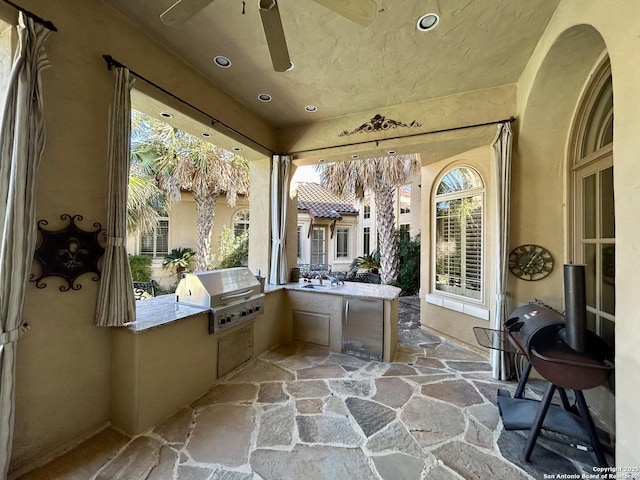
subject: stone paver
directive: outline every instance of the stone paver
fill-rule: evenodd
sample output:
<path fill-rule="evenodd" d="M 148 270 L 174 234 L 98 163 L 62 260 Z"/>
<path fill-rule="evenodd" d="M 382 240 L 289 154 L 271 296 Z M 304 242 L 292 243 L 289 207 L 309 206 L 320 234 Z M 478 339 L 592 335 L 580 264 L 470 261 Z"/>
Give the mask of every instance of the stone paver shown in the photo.
<path fill-rule="evenodd" d="M 279 405 L 263 412 L 260 417 L 258 438 L 257 439 L 257 446 L 262 447 L 287 446 L 292 443 L 294 424 L 295 411 L 292 405 Z"/>
<path fill-rule="evenodd" d="M 436 398 L 461 407 L 465 407 L 485 402 L 471 384 L 463 380 L 454 380 L 452 381 L 446 381 L 424 385 L 422 386 L 421 391 L 424 396 Z"/>
<path fill-rule="evenodd" d="M 529 480 L 528 475 L 512 464 L 494 455 L 486 453 L 475 447 L 460 441 L 452 441 L 435 450 L 434 453 L 439 460 L 456 472 L 463 478 L 467 480 L 505 479 L 514 480 Z"/>
<path fill-rule="evenodd" d="M 421 446 L 429 446 L 452 438 L 462 433 L 465 428 L 465 422 L 463 413 L 458 407 L 423 397 L 417 397 L 409 401 L 405 406 L 400 417 Z"/>
<path fill-rule="evenodd" d="M 396 419 L 396 411 L 379 403 L 367 400 L 356 398 L 349 398 L 344 402 L 351 413 L 366 436 L 368 437 L 384 428 L 390 423 Z"/>
<path fill-rule="evenodd" d="M 420 478 L 422 470 L 424 469 L 424 461 L 411 456 L 399 453 L 373 457 L 373 461 L 380 476 L 385 480 L 413 480 Z"/>
<path fill-rule="evenodd" d="M 340 444 L 351 447 L 360 445 L 365 441 L 353 428 L 347 418 L 336 416 L 306 415 L 296 417 L 299 436 L 302 442 L 316 444 Z"/>
<path fill-rule="evenodd" d="M 279 382 L 274 382 L 270 383 L 265 383 L 261 384 L 258 397 L 258 403 L 280 403 L 285 401 L 290 397 L 286 394 L 283 389 L 283 384 Z"/>
<path fill-rule="evenodd" d="M 393 408 L 398 408 L 403 406 L 409 399 L 413 392 L 412 386 L 401 378 L 397 377 L 387 377 L 383 378 L 375 379 L 376 393 L 372 398 L 376 401 Z"/>
<path fill-rule="evenodd" d="M 426 479 L 433 480 L 543 478 L 545 474 L 590 472 L 594 455 L 540 438 L 529 464 L 518 461 L 527 435 L 503 430 L 495 400 L 497 388 L 513 391 L 516 384 L 493 380 L 486 356 L 419 327 L 419 297 L 399 305 L 401 319 L 397 353 L 393 363 L 366 361 L 313 345 L 294 343 L 278 346 L 219 381 L 213 389 L 148 432 L 132 439 L 109 429 L 41 469 L 24 476 L 21 480 L 67 479 L 214 480 L 357 479 L 378 480 Z"/>
<path fill-rule="evenodd" d="M 255 423 L 255 415 L 253 409 L 247 406 L 222 404 L 206 407 L 199 413 L 196 424 L 187 447 L 188 452 L 193 459 L 201 463 L 216 463 L 231 466 L 241 466 L 247 462 L 250 442 Z"/>
<path fill-rule="evenodd" d="M 184 408 L 161 424 L 156 427 L 153 431 L 167 442 L 169 443 L 185 445 L 189 431 L 192 424 L 192 417 L 193 411 L 189 408 Z"/>
<path fill-rule="evenodd" d="M 291 451 L 257 449 L 253 452 L 250 459 L 250 466 L 262 479 L 295 480 L 303 479 L 308 480 L 346 479 L 353 480 L 370 480 L 376 477 L 372 471 L 363 452 L 358 448 L 343 448 L 328 446 L 314 446 L 298 445 Z"/>
<path fill-rule="evenodd" d="M 412 435 L 408 431 L 406 427 L 400 422 L 393 422 L 384 429 L 371 436 L 366 443 L 366 448 L 372 452 L 396 451 L 420 458 L 425 457 L 425 452 Z"/>

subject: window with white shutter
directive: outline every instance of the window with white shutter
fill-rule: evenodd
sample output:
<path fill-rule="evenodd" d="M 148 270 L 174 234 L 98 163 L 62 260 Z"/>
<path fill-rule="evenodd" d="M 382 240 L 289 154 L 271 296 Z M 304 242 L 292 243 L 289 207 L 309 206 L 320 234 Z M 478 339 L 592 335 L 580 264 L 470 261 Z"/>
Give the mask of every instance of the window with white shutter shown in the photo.
<path fill-rule="evenodd" d="M 145 233 L 141 235 L 140 244 L 140 254 L 155 257 L 163 257 L 167 255 L 169 251 L 168 245 L 169 223 L 169 219 L 160 219 L 156 227 L 150 232 Z"/>
<path fill-rule="evenodd" d="M 435 199 L 435 290 L 478 300 L 482 300 L 483 252 L 483 231 L 484 185 L 479 173 L 469 167 L 459 167 L 448 172 L 439 183 Z"/>

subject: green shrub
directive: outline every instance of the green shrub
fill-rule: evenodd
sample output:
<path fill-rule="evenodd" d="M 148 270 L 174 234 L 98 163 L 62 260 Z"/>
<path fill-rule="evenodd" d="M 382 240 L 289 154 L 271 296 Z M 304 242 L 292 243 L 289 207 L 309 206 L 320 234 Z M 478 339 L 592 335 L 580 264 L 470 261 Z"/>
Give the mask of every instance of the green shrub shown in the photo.
<path fill-rule="evenodd" d="M 407 296 L 418 294 L 420 287 L 420 237 L 418 234 L 412 241 L 406 232 L 399 230 L 396 232 L 398 244 L 399 268 L 398 279 L 393 284 L 402 289 L 401 296 Z"/>
<path fill-rule="evenodd" d="M 151 280 L 151 264 L 152 260 L 151 257 L 143 255 L 129 255 L 129 262 L 131 270 L 132 276 L 133 281 L 148 282 Z"/>
<path fill-rule="evenodd" d="M 236 236 L 233 229 L 224 226 L 220 237 L 219 250 L 217 257 L 217 262 L 214 261 L 214 269 L 219 269 L 243 266 L 247 265 L 248 258 L 249 238 L 249 231 L 245 230 L 241 235 Z"/>
<path fill-rule="evenodd" d="M 179 247 L 171 250 L 167 256 L 166 255 L 163 261 L 163 268 L 174 271 L 180 280 L 182 272 L 189 271 L 195 259 L 195 251 L 188 247 Z"/>

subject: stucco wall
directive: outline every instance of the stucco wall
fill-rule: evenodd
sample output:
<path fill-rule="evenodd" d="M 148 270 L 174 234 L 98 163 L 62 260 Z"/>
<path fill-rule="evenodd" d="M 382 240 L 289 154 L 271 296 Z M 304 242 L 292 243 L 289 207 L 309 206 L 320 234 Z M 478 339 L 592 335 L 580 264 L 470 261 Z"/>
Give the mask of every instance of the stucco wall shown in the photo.
<path fill-rule="evenodd" d="M 454 157 L 422 167 L 422 192 L 421 209 L 423 213 L 421 225 L 421 276 L 420 280 L 421 306 L 421 324 L 449 336 L 460 340 L 475 348 L 479 348 L 473 333 L 473 327 L 477 326 L 490 328 L 489 319 L 493 317 L 495 292 L 494 260 L 495 222 L 495 199 L 493 158 L 491 146 L 483 146 Z M 464 166 L 472 167 L 480 174 L 485 184 L 483 219 L 484 243 L 483 249 L 484 255 L 483 263 L 484 279 L 483 297 L 481 301 L 464 300 L 460 297 L 438 293 L 433 283 L 434 246 L 433 239 L 435 225 L 433 215 L 434 208 L 433 203 L 434 193 L 441 178 L 450 169 Z M 488 319 L 483 319 L 425 301 L 428 294 L 444 300 L 448 300 L 467 305 L 468 307 L 488 310 Z"/>
<path fill-rule="evenodd" d="M 227 123 L 250 132 L 264 144 L 273 145 L 273 132 L 263 121 L 252 116 L 244 107 L 220 92 L 201 76 L 153 42 L 126 19 L 97 0 L 67 0 L 63 3 L 22 0 L 20 5 L 55 23 L 59 31 L 49 37 L 46 46 L 51 65 L 43 74 L 44 106 L 47 135 L 47 143 L 38 177 L 37 219 L 48 219 L 52 228 L 56 228 L 61 213 L 82 214 L 88 227 L 94 222 L 106 223 L 106 168 L 108 106 L 111 100 L 113 80 L 101 55 L 108 54 Z M 93 326 L 98 284 L 87 278 L 81 278 L 82 290 L 61 292 L 56 278 L 44 290 L 30 286 L 27 293 L 24 317 L 33 327 L 18 345 L 15 432 L 11 470 L 15 470 L 92 433 L 106 424 L 110 419 L 111 359 L 111 331 Z M 12 16 L 4 5 L 0 13 L 11 21 Z"/>
<path fill-rule="evenodd" d="M 553 102 L 564 102 L 562 95 L 567 93 L 573 101 L 565 108 L 575 110 L 576 93 L 565 92 L 563 69 L 574 69 L 572 58 L 583 61 L 584 85 L 598 46 L 605 46 L 611 62 L 614 100 L 614 142 L 613 146 L 616 230 L 616 386 L 616 466 L 638 467 L 640 405 L 637 400 L 640 390 L 637 380 L 640 362 L 637 346 L 640 342 L 640 324 L 637 312 L 637 282 L 640 265 L 637 254 L 640 249 L 640 228 L 634 220 L 640 208 L 640 164 L 637 160 L 637 153 L 640 149 L 640 117 L 636 111 L 640 101 L 638 82 L 640 75 L 640 62 L 634 61 L 640 48 L 640 38 L 637 34 L 637 20 L 640 16 L 640 3 L 633 0 L 615 1 L 615 8 L 608 2 L 573 0 L 563 0 L 548 27 L 519 82 L 518 108 L 523 124 L 519 150 L 523 161 L 536 162 L 540 169 L 546 168 L 548 177 L 536 180 L 536 185 L 546 185 L 552 175 L 563 177 L 567 163 L 566 124 L 562 112 L 554 116 Z M 562 186 L 555 185 L 551 194 L 556 198 L 552 206 L 535 210 L 530 219 L 534 226 L 545 231 L 555 248 L 562 248 L 562 235 L 567 233 L 566 215 L 563 211 Z M 548 89 L 547 126 L 538 120 L 536 103 L 540 101 L 540 89 Z M 561 133 L 545 140 L 556 119 Z M 530 207 L 523 202 L 511 216 L 528 213 Z M 516 239 L 523 237 L 524 225 L 516 223 L 514 234 Z M 550 278 L 549 289 L 559 288 L 560 278 Z M 555 62 L 561 59 L 563 68 L 554 69 Z M 560 56 L 565 46 L 571 55 Z M 543 143 L 544 147 L 534 147 L 532 142 Z M 519 290 L 518 295 L 522 299 L 527 293 Z M 544 227 L 546 218 L 550 219 L 549 227 Z M 567 258 L 562 255 L 557 255 L 560 262 Z M 561 230 L 561 235 L 554 228 Z"/>

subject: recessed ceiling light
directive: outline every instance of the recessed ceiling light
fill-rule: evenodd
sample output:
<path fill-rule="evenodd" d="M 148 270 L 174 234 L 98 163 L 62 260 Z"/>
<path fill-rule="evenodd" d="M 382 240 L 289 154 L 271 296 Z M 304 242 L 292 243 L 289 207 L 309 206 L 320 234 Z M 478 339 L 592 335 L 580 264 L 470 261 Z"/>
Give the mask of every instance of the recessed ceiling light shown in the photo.
<path fill-rule="evenodd" d="M 285 71 L 290 71 L 294 69 L 295 67 L 294 63 L 291 61 L 290 60 L 290 65 L 288 69 Z"/>
<path fill-rule="evenodd" d="M 318 107 L 314 105 L 308 105 L 306 106 L 305 107 L 305 111 L 312 113 L 317 111 Z"/>
<path fill-rule="evenodd" d="M 263 102 L 270 102 L 272 99 L 271 95 L 270 95 L 266 93 L 262 93 L 258 95 L 258 99 Z"/>
<path fill-rule="evenodd" d="M 428 13 L 419 18 L 417 22 L 417 29 L 424 32 L 432 30 L 438 25 L 440 18 L 436 13 Z"/>
<path fill-rule="evenodd" d="M 213 60 L 216 65 L 222 68 L 229 68 L 231 65 L 231 61 L 226 57 L 221 55 L 217 55 Z"/>
<path fill-rule="evenodd" d="M 231 149 L 234 151 L 240 151 L 243 149 L 240 147 L 236 146 Z"/>
<path fill-rule="evenodd" d="M 211 137 L 211 134 L 207 132 L 203 132 L 200 134 L 204 137 Z"/>
<path fill-rule="evenodd" d="M 173 118 L 173 114 L 172 114 L 168 112 L 161 112 L 160 115 L 165 118 Z"/>
<path fill-rule="evenodd" d="M 360 156 L 358 154 L 354 154 L 350 156 L 352 157 L 350 158 L 354 159 L 358 159 Z"/>
<path fill-rule="evenodd" d="M 390 155 L 395 155 L 396 153 L 396 151 L 394 150 L 389 150 L 387 153 Z"/>

